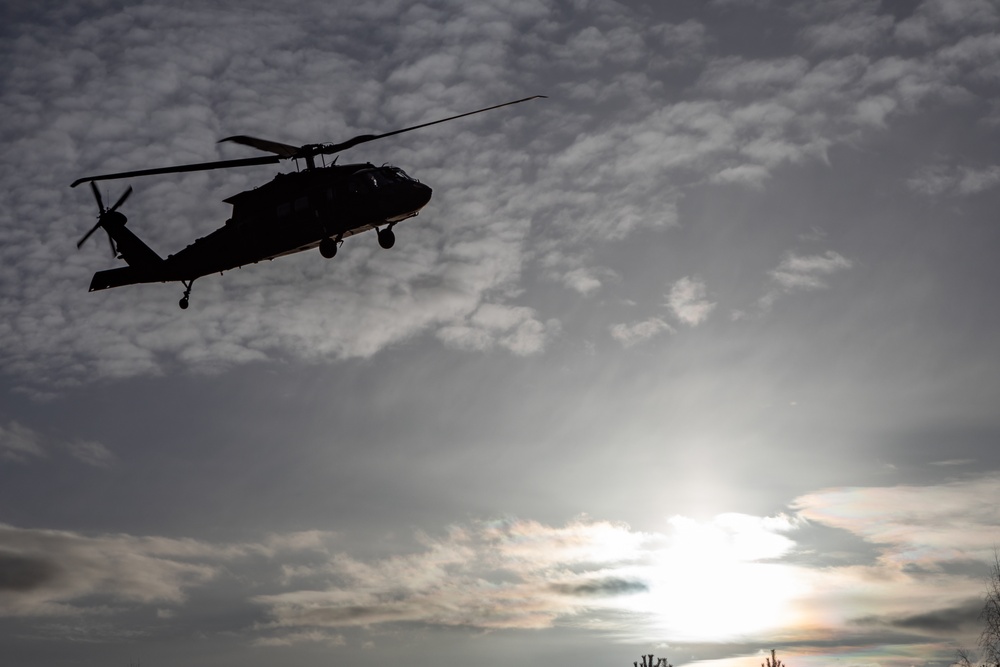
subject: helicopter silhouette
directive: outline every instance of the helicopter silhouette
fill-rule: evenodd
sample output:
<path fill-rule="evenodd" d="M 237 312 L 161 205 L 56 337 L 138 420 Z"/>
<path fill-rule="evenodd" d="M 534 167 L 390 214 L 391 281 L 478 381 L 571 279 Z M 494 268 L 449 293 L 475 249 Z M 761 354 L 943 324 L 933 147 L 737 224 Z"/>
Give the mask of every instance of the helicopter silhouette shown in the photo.
<path fill-rule="evenodd" d="M 72 188 L 89 181 L 99 210 L 97 223 L 77 242 L 78 250 L 100 227 L 107 233 L 113 256 L 127 262 L 127 266 L 95 272 L 89 292 L 134 284 L 180 281 L 185 289 L 178 306 L 187 310 L 193 283 L 199 277 L 316 248 L 324 258 L 333 258 L 346 238 L 374 228 L 380 247 L 390 249 L 395 243 L 394 225 L 417 215 L 430 200 L 433 190 L 391 164 L 377 167 L 370 163 L 318 165 L 315 157 L 336 154 L 361 144 L 546 96 L 537 95 L 381 134 L 360 135 L 340 143 L 296 146 L 243 135 L 227 137 L 218 143 L 231 142 L 255 148 L 272 155 L 155 168 L 83 177 L 71 183 Z M 234 208 L 224 226 L 197 240 L 175 254 L 162 258 L 126 227 L 127 217 L 118 210 L 134 191 L 130 185 L 112 206 L 106 209 L 96 181 L 163 174 L 222 169 L 278 163 L 288 159 L 305 161 L 305 169 L 277 174 L 270 182 L 224 199 Z"/>

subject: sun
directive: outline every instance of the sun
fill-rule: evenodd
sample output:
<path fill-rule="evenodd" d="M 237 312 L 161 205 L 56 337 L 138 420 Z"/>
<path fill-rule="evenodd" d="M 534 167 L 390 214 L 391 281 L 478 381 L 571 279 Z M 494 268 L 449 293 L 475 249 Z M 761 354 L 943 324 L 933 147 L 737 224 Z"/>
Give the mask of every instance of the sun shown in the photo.
<path fill-rule="evenodd" d="M 647 593 L 629 598 L 629 610 L 647 617 L 654 631 L 661 637 L 676 641 L 734 640 L 794 626 L 798 618 L 795 602 L 805 591 L 806 585 L 794 566 L 769 560 L 782 555 L 791 547 L 791 541 L 776 531 L 772 520 L 734 514 L 719 515 L 712 522 L 700 522 L 682 517 L 671 518 L 672 538 L 663 548 L 651 551 Z"/>

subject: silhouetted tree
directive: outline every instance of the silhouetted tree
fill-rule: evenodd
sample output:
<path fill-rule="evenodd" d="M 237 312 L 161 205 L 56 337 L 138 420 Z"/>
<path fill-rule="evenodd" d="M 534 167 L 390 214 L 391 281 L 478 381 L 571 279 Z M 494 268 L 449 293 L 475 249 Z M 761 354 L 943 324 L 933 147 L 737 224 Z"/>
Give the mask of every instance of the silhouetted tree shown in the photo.
<path fill-rule="evenodd" d="M 666 658 L 659 658 L 655 663 L 653 654 L 641 656 L 642 660 L 641 667 L 674 667 L 669 664 Z M 634 661 L 633 663 L 634 667 L 640 667 L 640 663 Z"/>
<path fill-rule="evenodd" d="M 786 667 L 781 661 L 776 658 L 776 650 L 772 648 L 770 658 L 766 658 L 766 662 L 762 663 L 761 667 Z"/>
<path fill-rule="evenodd" d="M 1000 552 L 994 550 L 994 558 L 986 587 L 985 598 L 985 603 L 979 617 L 984 626 L 978 641 L 979 657 L 978 663 L 974 661 L 966 650 L 958 650 L 959 662 L 964 667 L 973 667 L 978 664 L 990 667 L 1000 667 Z"/>
<path fill-rule="evenodd" d="M 1000 554 L 995 550 L 989 579 L 987 583 L 984 607 L 980 614 L 980 619 L 984 624 L 978 643 L 981 661 L 987 664 L 1000 667 Z"/>

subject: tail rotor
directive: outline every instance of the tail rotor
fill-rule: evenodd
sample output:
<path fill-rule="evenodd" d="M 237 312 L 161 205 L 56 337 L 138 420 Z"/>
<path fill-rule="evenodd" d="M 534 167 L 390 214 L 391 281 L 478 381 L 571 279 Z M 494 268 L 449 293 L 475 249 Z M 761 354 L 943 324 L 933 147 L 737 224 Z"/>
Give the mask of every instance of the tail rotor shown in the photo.
<path fill-rule="evenodd" d="M 105 209 L 102 196 L 94 181 L 90 181 L 90 185 L 99 209 L 98 222 L 77 242 L 77 249 L 81 248 L 84 242 L 99 228 L 104 227 L 107 233 L 107 223 L 124 224 L 126 220 L 125 216 L 116 211 L 128 198 L 132 192 L 132 186 L 128 187 L 111 208 Z M 109 231 L 108 238 L 113 256 L 117 256 L 117 248 Z"/>

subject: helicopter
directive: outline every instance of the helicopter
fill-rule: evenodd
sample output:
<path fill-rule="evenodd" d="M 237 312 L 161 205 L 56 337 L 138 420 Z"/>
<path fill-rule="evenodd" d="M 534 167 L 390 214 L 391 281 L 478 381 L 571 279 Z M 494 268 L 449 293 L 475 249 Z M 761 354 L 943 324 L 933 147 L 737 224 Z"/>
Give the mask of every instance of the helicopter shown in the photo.
<path fill-rule="evenodd" d="M 394 225 L 419 214 L 431 199 L 432 189 L 395 166 L 366 163 L 325 165 L 317 166 L 315 157 L 337 154 L 357 145 L 547 96 L 537 95 L 381 134 L 361 134 L 341 143 L 292 145 L 244 135 L 229 136 L 219 141 L 248 146 L 272 155 L 146 169 L 83 177 L 71 183 L 71 188 L 89 182 L 99 210 L 96 223 L 77 243 L 78 250 L 100 227 L 107 233 L 113 257 L 124 260 L 128 266 L 95 272 L 89 292 L 128 285 L 159 282 L 181 282 L 185 290 L 178 306 L 187 310 L 193 283 L 199 277 L 316 248 L 324 258 L 333 258 L 346 238 L 374 229 L 380 246 L 387 250 L 395 245 Z M 175 254 L 162 258 L 126 227 L 127 218 L 119 210 L 133 192 L 130 185 L 113 205 L 106 208 L 96 181 L 272 164 L 288 159 L 305 161 L 305 169 L 279 174 L 264 185 L 231 196 L 223 201 L 232 205 L 232 214 L 222 227 L 197 240 Z"/>

